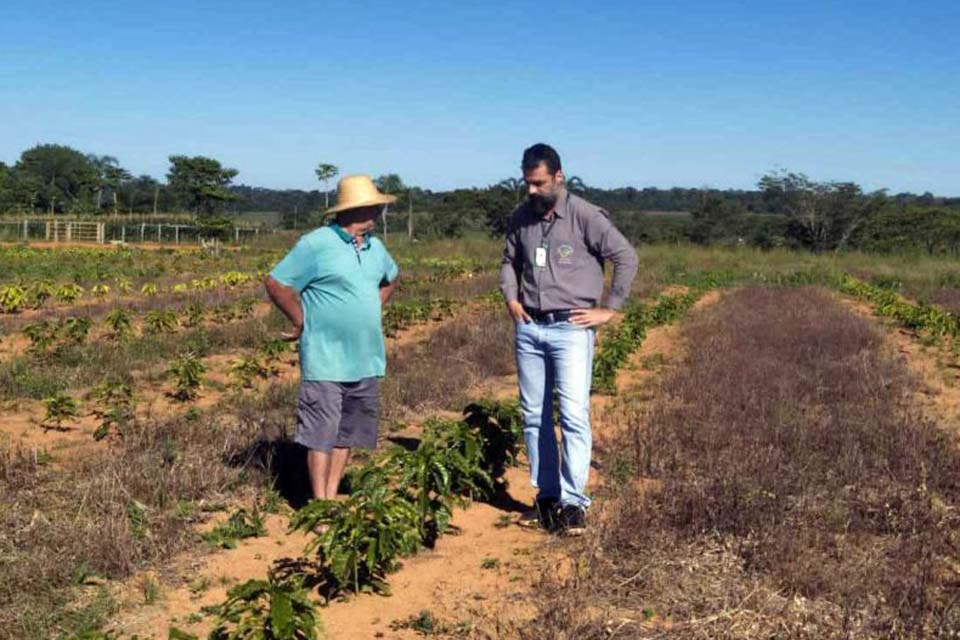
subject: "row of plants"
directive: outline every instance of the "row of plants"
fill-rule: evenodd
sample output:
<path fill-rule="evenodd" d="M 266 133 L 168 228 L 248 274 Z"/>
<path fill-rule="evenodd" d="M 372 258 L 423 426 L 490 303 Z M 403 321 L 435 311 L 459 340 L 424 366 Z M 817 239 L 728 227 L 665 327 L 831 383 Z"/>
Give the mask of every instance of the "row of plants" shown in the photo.
<path fill-rule="evenodd" d="M 869 303 L 878 315 L 892 319 L 904 327 L 933 337 L 954 339 L 960 336 L 960 316 L 935 305 L 907 300 L 890 288 L 865 282 L 845 273 L 835 285 L 840 292 Z"/>
<path fill-rule="evenodd" d="M 445 298 L 431 298 L 420 300 L 391 302 L 384 307 L 382 323 L 384 334 L 389 337 L 394 337 L 400 331 L 412 325 L 434 320 L 440 320 L 453 315 L 455 301 Z"/>
<path fill-rule="evenodd" d="M 118 295 L 126 295 L 134 293 L 135 287 L 129 278 L 120 276 L 114 279 L 112 283 L 102 282 L 91 286 L 88 290 L 76 283 L 70 282 L 57 284 L 46 280 L 38 280 L 28 284 L 22 283 L 0 285 L 0 311 L 9 314 L 15 313 L 28 309 L 38 309 L 53 302 L 70 304 L 89 294 L 95 298 L 103 299 L 112 293 Z M 231 290 L 262 280 L 263 272 L 250 272 L 230 271 L 219 275 L 196 278 L 189 281 L 168 285 L 152 282 L 143 283 L 138 289 L 140 294 L 146 297 L 154 297 L 163 292 L 175 294 L 209 291 L 221 288 Z"/>
<path fill-rule="evenodd" d="M 438 282 L 461 278 L 469 278 L 484 272 L 496 270 L 497 265 L 489 262 L 466 258 L 435 258 L 424 257 L 420 258 L 405 258 L 398 261 L 401 267 L 414 269 L 425 268 L 430 272 L 424 278 L 430 282 Z"/>
<path fill-rule="evenodd" d="M 243 298 L 232 304 L 220 304 L 209 310 L 196 302 L 179 310 L 165 309 L 148 311 L 139 318 L 129 309 L 120 306 L 107 314 L 102 321 L 106 337 L 111 340 L 120 341 L 134 337 L 136 333 L 135 325 L 139 321 L 144 335 L 154 336 L 174 333 L 181 327 L 194 328 L 209 320 L 219 324 L 251 317 L 257 300 L 250 298 Z M 49 355 L 59 349 L 86 343 L 93 325 L 91 318 L 83 316 L 68 316 L 54 320 L 40 320 L 24 325 L 20 330 L 29 340 L 28 352 L 37 355 Z"/>
<path fill-rule="evenodd" d="M 0 270 L 4 284 L 21 281 L 46 280 L 62 280 L 90 286 L 98 282 L 108 282 L 117 277 L 124 277 L 138 281 L 159 279 L 174 276 L 232 271 L 246 271 L 267 270 L 283 255 L 278 251 L 252 247 L 226 251 L 208 251 L 191 248 L 149 250 L 130 247 L 88 247 L 69 245 L 46 248 L 25 245 L 0 247 Z"/>
<path fill-rule="evenodd" d="M 123 437 L 123 428 L 135 417 L 136 401 L 132 388 L 127 382 L 108 378 L 84 394 L 81 398 L 64 393 L 59 393 L 42 400 L 46 412 L 40 424 L 46 429 L 64 430 L 71 423 L 86 415 L 94 416 L 98 423 L 92 437 L 98 442 L 108 436 Z M 234 360 L 230 366 L 231 385 L 235 391 L 252 387 L 255 378 L 266 378 L 278 375 L 280 370 L 277 364 L 281 357 L 290 350 L 290 344 L 280 339 L 267 340 L 253 353 Z M 165 374 L 172 384 L 168 396 L 181 402 L 189 402 L 196 399 L 204 385 L 207 366 L 197 354 L 187 351 L 179 355 L 167 365 Z"/>
<path fill-rule="evenodd" d="M 320 622 L 315 602 L 310 597 L 310 589 L 317 589 L 327 600 L 340 594 L 363 592 L 389 593 L 388 575 L 399 568 L 402 559 L 434 544 L 438 537 L 451 530 L 453 509 L 475 499 L 489 499 L 504 489 L 506 467 L 517 464 L 522 438 L 522 423 L 518 402 L 482 401 L 466 406 L 462 421 L 428 421 L 416 449 L 393 447 L 347 474 L 351 494 L 345 501 L 315 500 L 291 516 L 290 530 L 310 534 L 301 560 L 277 562 L 264 579 L 252 579 L 231 589 L 222 605 L 213 608 L 217 615 L 216 626 L 207 640 L 261 640 L 282 639 L 315 640 Z M 198 640 L 196 636 L 171 627 L 168 637 L 175 640 Z"/>
<path fill-rule="evenodd" d="M 593 388 L 600 393 L 616 393 L 615 379 L 617 373 L 631 355 L 642 343 L 649 328 L 671 323 L 683 316 L 703 294 L 708 288 L 695 288 L 686 293 L 669 296 L 660 296 L 654 304 L 638 304 L 629 308 L 621 322 L 606 332 L 594 359 L 593 368 Z"/>

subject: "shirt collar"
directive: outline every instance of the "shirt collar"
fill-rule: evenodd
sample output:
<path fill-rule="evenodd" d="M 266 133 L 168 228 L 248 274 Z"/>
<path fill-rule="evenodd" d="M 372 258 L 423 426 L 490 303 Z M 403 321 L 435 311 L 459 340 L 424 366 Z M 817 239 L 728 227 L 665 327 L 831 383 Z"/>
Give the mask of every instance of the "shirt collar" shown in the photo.
<path fill-rule="evenodd" d="M 553 217 L 562 218 L 566 217 L 568 205 L 569 192 L 565 189 L 563 189 L 551 213 L 550 219 L 553 219 Z M 540 216 L 536 217 L 541 220 L 545 220 L 547 219 Z"/>
<path fill-rule="evenodd" d="M 330 224 L 330 226 L 344 242 L 351 244 L 355 244 L 355 238 L 352 234 L 348 233 L 345 229 L 335 222 Z M 364 243 L 364 250 L 370 246 L 370 232 L 363 233 Z"/>
<path fill-rule="evenodd" d="M 566 216 L 567 208 L 567 203 L 569 196 L 567 189 L 563 189 L 554 208 L 554 212 L 553 212 L 556 217 L 563 218 Z"/>

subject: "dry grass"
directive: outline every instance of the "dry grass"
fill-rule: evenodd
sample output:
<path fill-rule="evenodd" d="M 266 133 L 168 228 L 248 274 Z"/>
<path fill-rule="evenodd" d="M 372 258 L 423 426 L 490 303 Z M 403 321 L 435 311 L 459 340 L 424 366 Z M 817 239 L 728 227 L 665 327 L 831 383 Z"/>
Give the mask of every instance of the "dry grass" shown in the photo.
<path fill-rule="evenodd" d="M 204 508 L 236 497 L 242 487 L 267 482 L 254 464 L 235 464 L 258 437 L 260 424 L 241 419 L 217 419 L 204 415 L 155 421 L 145 420 L 127 426 L 124 440 L 66 466 L 38 463 L 28 454 L 6 451 L 0 458 L 0 591 L 0 638 L 57 638 L 60 632 L 96 628 L 110 609 L 102 598 L 90 598 L 89 577 L 116 579 L 157 564 L 198 541 L 191 526 L 205 517 Z"/>
<path fill-rule="evenodd" d="M 747 638 L 954 637 L 960 627 L 960 567 L 957 563 L 960 492 L 960 458 L 951 439 L 910 409 L 909 394 L 914 385 L 903 366 L 884 352 L 879 332 L 816 290 L 740 290 L 685 329 L 689 354 L 664 380 L 651 407 L 634 412 L 631 435 L 613 445 L 605 468 L 611 469 L 606 498 L 591 515 L 597 527 L 573 551 L 577 566 L 564 578 L 544 581 L 542 617 L 524 633 L 531 638 L 679 637 L 684 638 Z"/>
<path fill-rule="evenodd" d="M 513 350 L 514 328 L 502 307 L 498 306 L 467 316 L 458 316 L 437 329 L 424 342 L 408 346 L 388 355 L 388 371 L 382 385 L 382 403 L 385 419 L 395 419 L 411 413 L 420 413 L 438 409 L 460 410 L 470 399 L 469 392 L 473 385 L 487 377 L 507 375 L 515 371 Z"/>

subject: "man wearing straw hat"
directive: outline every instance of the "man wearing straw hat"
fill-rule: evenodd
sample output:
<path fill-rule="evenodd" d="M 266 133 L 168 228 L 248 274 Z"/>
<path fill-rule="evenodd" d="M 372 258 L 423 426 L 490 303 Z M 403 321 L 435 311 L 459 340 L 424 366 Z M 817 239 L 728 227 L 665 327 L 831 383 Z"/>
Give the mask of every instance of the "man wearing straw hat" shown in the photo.
<path fill-rule="evenodd" d="M 393 290 L 399 269 L 381 241 L 370 235 L 382 208 L 397 198 L 379 192 L 369 176 L 345 176 L 339 183 L 337 204 L 324 215 L 336 214 L 334 221 L 301 237 L 295 247 L 277 264 L 265 282 L 269 297 L 293 324 L 293 331 L 283 336 L 290 340 L 299 340 L 301 383 L 298 402 L 296 441 L 307 449 L 307 463 L 314 499 L 334 499 L 352 447 L 375 449 L 378 429 L 380 380 L 385 373 L 385 350 L 380 311 Z"/>

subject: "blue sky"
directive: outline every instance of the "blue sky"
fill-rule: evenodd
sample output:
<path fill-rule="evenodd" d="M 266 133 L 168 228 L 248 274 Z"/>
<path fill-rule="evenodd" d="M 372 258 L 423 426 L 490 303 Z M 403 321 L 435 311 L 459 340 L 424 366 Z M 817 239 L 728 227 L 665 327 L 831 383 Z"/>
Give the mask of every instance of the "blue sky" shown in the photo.
<path fill-rule="evenodd" d="M 436 189 L 485 185 L 518 173 L 519 156 L 526 145 L 543 140 L 559 148 L 566 170 L 597 186 L 706 186 L 749 189 L 766 170 L 781 167 L 821 179 L 854 180 L 867 187 L 960 196 L 960 3 L 954 1 L 900 2 L 521 2 L 499 3 L 246 1 L 84 2 L 5 0 L 0 7 L 0 160 L 12 164 L 24 149 L 42 141 L 69 144 L 85 152 L 115 155 L 130 171 L 163 177 L 169 154 L 207 154 L 240 171 L 237 182 L 270 187 L 316 188 L 312 169 L 319 161 L 337 163 L 345 173 L 399 173 L 407 182 Z"/>

